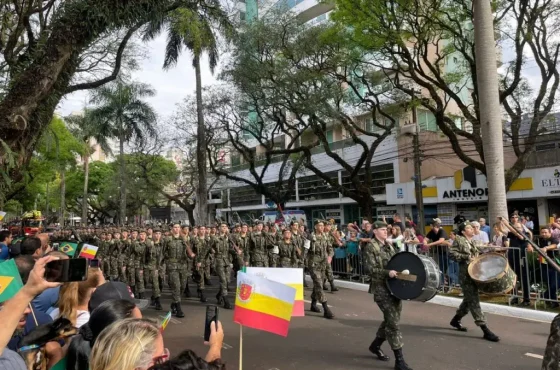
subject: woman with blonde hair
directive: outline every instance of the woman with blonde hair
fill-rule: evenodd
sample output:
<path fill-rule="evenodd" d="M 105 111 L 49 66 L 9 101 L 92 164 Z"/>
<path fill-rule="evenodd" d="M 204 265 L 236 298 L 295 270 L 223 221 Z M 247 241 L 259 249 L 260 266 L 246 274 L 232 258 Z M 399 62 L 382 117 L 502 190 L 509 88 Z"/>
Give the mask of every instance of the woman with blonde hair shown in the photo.
<path fill-rule="evenodd" d="M 90 268 L 88 272 L 88 276 L 87 280 L 80 282 L 75 282 L 65 283 L 60 289 L 58 303 L 58 307 L 49 314 L 55 320 L 60 317 L 64 317 L 72 322 L 75 327 L 79 328 L 89 321 L 90 315 L 88 309 L 88 305 L 91 295 L 97 286 L 104 283 L 104 279 L 98 268 Z"/>

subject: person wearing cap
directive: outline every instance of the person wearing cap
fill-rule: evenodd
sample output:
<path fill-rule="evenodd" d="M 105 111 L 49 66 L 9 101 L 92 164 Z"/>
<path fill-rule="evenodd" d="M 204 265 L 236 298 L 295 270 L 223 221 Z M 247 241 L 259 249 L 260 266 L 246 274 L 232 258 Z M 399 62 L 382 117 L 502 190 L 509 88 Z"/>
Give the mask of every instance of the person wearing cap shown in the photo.
<path fill-rule="evenodd" d="M 291 233 L 293 242 L 296 249 L 297 254 L 296 263 L 295 267 L 305 269 L 305 259 L 307 251 L 304 246 L 306 238 L 300 233 L 299 228 L 299 224 L 296 220 L 292 220 L 290 224 Z M 307 287 L 307 283 L 305 278 L 305 274 L 303 274 L 303 283 L 304 287 Z"/>
<path fill-rule="evenodd" d="M 248 232 L 248 227 L 246 223 L 242 223 L 240 228 L 240 232 L 234 236 L 236 245 L 241 252 L 238 256 L 236 253 L 234 261 L 236 270 L 237 271 L 241 270 L 244 266 L 249 266 L 249 251 L 250 235 Z"/>
<path fill-rule="evenodd" d="M 186 253 L 193 254 L 181 234 L 181 227 L 178 223 L 174 223 L 172 230 L 172 235 L 166 239 L 164 247 L 164 260 L 165 258 L 169 282 L 171 287 L 172 295 L 171 311 L 173 315 L 180 318 L 185 317 L 181 307 L 181 299 L 182 289 L 180 277 L 181 262 Z"/>
<path fill-rule="evenodd" d="M 148 304 L 148 300 L 143 300 L 135 299 L 130 288 L 125 283 L 119 282 L 106 282 L 95 289 L 91 296 L 88 306 L 88 312 L 92 312 L 105 301 L 114 300 L 119 300 L 123 299 L 133 303 L 136 307 L 134 314 L 135 317 L 142 317 L 141 310 L 146 308 Z"/>
<path fill-rule="evenodd" d="M 334 315 L 328 306 L 326 297 L 323 291 L 323 276 L 325 275 L 328 255 L 328 244 L 329 242 L 324 233 L 324 222 L 321 220 L 315 220 L 315 231 L 311 236 L 311 245 L 307 257 L 307 264 L 313 283 L 313 292 L 311 296 L 311 312 L 315 312 L 320 313 L 321 311 L 317 306 L 317 302 L 321 303 L 323 307 L 324 317 L 328 319 L 333 319 Z"/>
<path fill-rule="evenodd" d="M 215 261 L 215 269 L 219 279 L 220 286 L 216 298 L 219 304 L 223 304 L 224 309 L 232 309 L 233 307 L 228 296 L 228 268 L 230 264 L 230 255 L 234 247 L 232 241 L 227 234 L 228 226 L 225 222 L 220 224 L 220 234 L 212 239 L 211 246 L 214 253 Z"/>
<path fill-rule="evenodd" d="M 383 314 L 383 320 L 377 332 L 376 337 L 369 346 L 369 351 L 375 355 L 382 361 L 389 361 L 390 359 L 381 349 L 381 345 L 387 340 L 395 355 L 395 370 L 412 370 L 405 361 L 402 350 L 403 345 L 402 334 L 399 327 L 399 323 L 402 309 L 402 301 L 391 294 L 386 285 L 386 279 L 393 279 L 398 275 L 397 271 L 386 269 L 387 263 L 397 252 L 387 240 L 387 223 L 380 221 L 376 221 L 373 225 L 373 236 L 367 243 L 363 249 L 364 262 L 366 269 L 369 268 L 369 272 L 371 279 L 371 290 L 373 294 L 375 302 Z"/>
<path fill-rule="evenodd" d="M 266 246 L 266 236 L 263 231 L 263 224 L 260 220 L 256 222 L 255 230 L 251 235 L 250 240 L 249 254 L 250 258 L 250 266 L 255 267 L 268 267 L 268 256 Z"/>
<path fill-rule="evenodd" d="M 464 296 L 463 300 L 450 323 L 451 326 L 464 333 L 468 330 L 461 325 L 461 320 L 470 311 L 475 321 L 475 324 L 481 328 L 484 334 L 482 338 L 494 342 L 498 342 L 499 338 L 488 328 L 485 316 L 480 306 L 480 299 L 477 285 L 468 272 L 468 266 L 471 261 L 479 255 L 478 247 L 473 243 L 474 229 L 470 222 L 464 222 L 459 225 L 458 230 L 461 235 L 457 235 L 453 244 L 450 249 L 451 258 L 459 263 L 459 280 Z"/>
<path fill-rule="evenodd" d="M 199 231 L 196 236 L 192 236 L 192 244 L 193 252 L 195 255 L 193 269 L 193 279 L 197 285 L 197 293 L 200 300 L 203 304 L 208 301 L 204 294 L 205 286 L 205 280 L 204 276 L 207 264 L 209 264 L 210 252 L 211 252 L 210 241 L 206 237 L 206 227 L 201 225 Z"/>
<path fill-rule="evenodd" d="M 334 233 L 336 226 L 333 230 L 334 219 L 332 219 L 325 224 L 325 229 L 324 233 L 328 241 L 328 246 L 327 250 L 328 254 L 328 262 L 326 266 L 325 274 L 323 277 L 323 289 L 328 290 L 326 285 L 327 279 L 331 287 L 331 292 L 339 291 L 338 290 L 334 283 L 334 276 L 331 263 L 332 259 L 335 254 L 335 248 L 343 245 L 342 243 L 334 237 Z"/>
<path fill-rule="evenodd" d="M 184 296 L 188 298 L 191 296 L 189 285 L 189 279 L 192 275 L 193 265 L 193 258 L 189 257 L 194 254 L 193 253 L 185 253 L 182 258 L 180 262 L 181 266 L 180 271 L 180 280 L 183 291 Z M 192 251 L 192 239 L 190 235 L 190 230 L 189 226 L 183 226 L 182 230 L 182 234 L 184 241 L 188 248 Z"/>
<path fill-rule="evenodd" d="M 152 239 L 146 243 L 145 257 L 144 276 L 147 277 L 147 283 L 152 283 L 152 289 L 151 304 L 154 306 L 156 310 L 162 310 L 160 299 L 161 294 L 159 276 L 160 265 L 162 260 L 161 235 L 161 231 L 157 230 L 152 236 Z"/>

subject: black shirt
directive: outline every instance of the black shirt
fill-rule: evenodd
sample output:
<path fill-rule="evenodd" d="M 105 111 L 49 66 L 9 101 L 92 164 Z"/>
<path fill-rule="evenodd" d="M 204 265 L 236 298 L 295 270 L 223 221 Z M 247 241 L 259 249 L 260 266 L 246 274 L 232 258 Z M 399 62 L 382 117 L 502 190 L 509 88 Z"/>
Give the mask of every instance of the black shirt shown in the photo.
<path fill-rule="evenodd" d="M 538 242 L 540 247 L 543 248 L 553 245 L 557 245 L 558 247 L 559 242 L 556 238 L 550 237 L 552 238 L 545 239 L 541 237 L 539 237 Z M 548 250 L 547 253 L 548 257 L 549 257 L 554 260 L 555 254 L 555 250 Z"/>
<path fill-rule="evenodd" d="M 429 231 L 427 235 L 425 236 L 432 242 L 438 241 L 442 238 L 446 240 L 448 237 L 444 229 L 443 228 L 439 228 L 438 232 L 436 233 L 433 229 Z"/>

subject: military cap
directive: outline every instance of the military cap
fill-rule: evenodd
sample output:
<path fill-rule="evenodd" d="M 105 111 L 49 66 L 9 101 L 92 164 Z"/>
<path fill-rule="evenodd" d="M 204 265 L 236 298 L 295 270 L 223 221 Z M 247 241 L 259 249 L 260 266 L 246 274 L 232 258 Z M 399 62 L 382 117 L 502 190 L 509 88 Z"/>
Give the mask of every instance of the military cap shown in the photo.
<path fill-rule="evenodd" d="M 238 223 L 235 223 L 234 226 L 236 228 L 242 226 Z"/>
<path fill-rule="evenodd" d="M 382 221 L 375 221 L 372 226 L 374 228 L 372 229 L 387 228 L 387 223 L 386 223 Z"/>
<path fill-rule="evenodd" d="M 262 220 L 255 220 L 254 224 L 255 226 L 261 224 L 262 226 L 263 222 Z"/>
<path fill-rule="evenodd" d="M 469 222 L 471 221 L 465 221 L 458 225 L 458 230 L 461 234 L 464 231 L 467 226 L 471 226 L 473 225 Z"/>
<path fill-rule="evenodd" d="M 325 224 L 325 221 L 321 219 L 316 219 L 314 223 L 315 225 L 319 225 L 317 224 L 321 223 Z"/>
<path fill-rule="evenodd" d="M 243 226 L 248 226 L 248 224 L 244 222 L 242 222 L 240 226 L 242 227 Z"/>

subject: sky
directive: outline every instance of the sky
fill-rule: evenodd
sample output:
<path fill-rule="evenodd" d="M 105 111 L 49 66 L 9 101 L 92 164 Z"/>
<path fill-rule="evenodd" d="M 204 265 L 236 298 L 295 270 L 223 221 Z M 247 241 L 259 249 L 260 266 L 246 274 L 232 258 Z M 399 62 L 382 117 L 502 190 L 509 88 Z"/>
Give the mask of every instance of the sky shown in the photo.
<path fill-rule="evenodd" d="M 155 109 L 161 119 L 164 119 L 173 114 L 176 104 L 181 102 L 185 97 L 195 92 L 195 74 L 190 53 L 186 52 L 182 54 L 176 67 L 165 71 L 162 69 L 166 41 L 166 37 L 164 33 L 163 35 L 146 44 L 149 52 L 149 58 L 142 61 L 139 69 L 133 73 L 134 80 L 150 84 L 157 92 L 156 96 L 146 99 Z M 65 96 L 57 108 L 57 113 L 63 116 L 69 115 L 73 112 L 81 111 L 87 103 L 88 95 L 88 91 L 80 91 L 75 93 Z M 204 86 L 210 85 L 216 82 L 216 77 L 211 74 L 205 59 L 201 63 L 203 67 L 202 72 L 202 81 Z"/>

